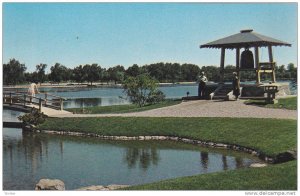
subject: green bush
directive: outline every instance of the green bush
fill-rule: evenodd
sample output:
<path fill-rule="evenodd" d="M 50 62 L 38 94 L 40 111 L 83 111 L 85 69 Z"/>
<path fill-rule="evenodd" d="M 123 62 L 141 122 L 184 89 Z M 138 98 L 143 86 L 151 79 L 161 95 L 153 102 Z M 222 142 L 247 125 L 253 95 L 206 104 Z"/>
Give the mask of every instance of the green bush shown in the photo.
<path fill-rule="evenodd" d="M 33 108 L 30 113 L 28 113 L 18 117 L 19 121 L 20 120 L 25 124 L 36 125 L 40 124 L 44 122 L 46 118 L 46 114 L 45 116 L 44 113 L 39 112 L 37 109 Z"/>
<path fill-rule="evenodd" d="M 140 107 L 142 107 L 146 105 L 147 104 L 151 104 L 159 102 L 164 100 L 165 96 L 162 91 L 161 91 L 157 89 L 158 85 L 158 81 L 150 77 L 150 76 L 146 74 L 142 74 L 135 77 L 128 77 L 124 82 L 123 86 L 125 94 L 127 95 L 132 103 L 136 104 Z"/>

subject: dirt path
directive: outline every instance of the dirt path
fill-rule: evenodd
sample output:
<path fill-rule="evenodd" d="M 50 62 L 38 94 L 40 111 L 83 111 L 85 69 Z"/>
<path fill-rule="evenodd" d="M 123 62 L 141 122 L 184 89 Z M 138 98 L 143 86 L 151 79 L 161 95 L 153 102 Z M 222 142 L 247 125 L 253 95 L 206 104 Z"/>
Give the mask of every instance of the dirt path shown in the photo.
<path fill-rule="evenodd" d="M 267 108 L 244 104 L 242 100 L 234 101 L 216 101 L 204 100 L 193 101 L 183 102 L 177 105 L 161 108 L 151 110 L 147 111 L 130 113 L 120 114 L 73 114 L 55 115 L 52 117 L 99 117 L 116 116 L 120 116 L 153 117 L 235 117 L 258 118 L 268 118 L 291 119 L 297 119 L 297 111 L 295 110 L 277 109 Z"/>

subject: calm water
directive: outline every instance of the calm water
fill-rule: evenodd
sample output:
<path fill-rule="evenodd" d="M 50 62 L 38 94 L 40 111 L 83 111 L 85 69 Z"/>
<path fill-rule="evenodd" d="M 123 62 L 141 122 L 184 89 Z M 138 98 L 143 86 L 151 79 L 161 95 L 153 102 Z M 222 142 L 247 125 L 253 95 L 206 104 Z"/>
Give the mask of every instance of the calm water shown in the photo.
<path fill-rule="evenodd" d="M 105 141 L 94 138 L 82 138 L 67 136 L 59 136 L 43 134 L 37 134 L 23 133 L 20 129 L 8 128 L 3 128 L 3 190 L 33 190 L 39 179 L 44 178 L 60 179 L 64 181 L 67 189 L 69 190 L 91 185 L 126 184 L 130 185 L 147 183 L 165 179 L 234 169 L 248 167 L 251 163 L 260 161 L 254 157 L 243 153 L 232 152 L 202 148 L 195 146 L 174 142 L 142 141 Z M 5 116 L 9 116 L 10 112 L 4 111 Z"/>

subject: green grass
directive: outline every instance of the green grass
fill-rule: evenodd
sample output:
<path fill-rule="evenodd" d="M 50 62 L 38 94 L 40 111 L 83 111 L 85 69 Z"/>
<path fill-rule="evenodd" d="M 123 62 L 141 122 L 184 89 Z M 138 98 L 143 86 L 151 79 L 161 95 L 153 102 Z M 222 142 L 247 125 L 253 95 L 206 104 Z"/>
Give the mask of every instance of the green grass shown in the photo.
<path fill-rule="evenodd" d="M 184 118 L 174 117 L 155 118 L 145 117 L 90 117 L 88 118 L 49 118 L 42 124 L 38 126 L 38 129 L 80 132 L 93 133 L 104 135 L 144 136 L 151 135 L 176 136 L 194 139 L 232 144 L 236 144 L 258 150 L 270 156 L 275 156 L 279 153 L 296 148 L 297 140 L 297 120 L 275 119 L 231 118 L 192 118 L 188 117 Z"/>
<path fill-rule="evenodd" d="M 285 163 L 281 164 L 273 165 L 263 168 L 250 168 L 220 172 L 199 175 L 172 179 L 143 185 L 133 186 L 124 189 L 127 190 L 297 190 L 297 161 L 292 161 Z"/>
<path fill-rule="evenodd" d="M 166 100 L 160 103 L 149 105 L 143 106 L 145 107 L 139 107 L 139 106 L 135 104 L 121 105 L 103 106 L 87 107 L 83 108 L 85 109 L 77 108 L 70 108 L 65 110 L 75 113 L 82 114 L 95 114 L 114 113 L 122 113 L 137 112 L 149 110 L 163 107 L 175 105 L 181 103 L 181 100 Z"/>
<path fill-rule="evenodd" d="M 266 104 L 264 100 L 249 100 L 244 103 L 251 105 L 255 105 L 270 108 L 281 108 L 292 110 L 297 110 L 297 97 L 290 97 L 288 98 L 284 98 L 278 99 L 278 103 L 274 104 Z"/>

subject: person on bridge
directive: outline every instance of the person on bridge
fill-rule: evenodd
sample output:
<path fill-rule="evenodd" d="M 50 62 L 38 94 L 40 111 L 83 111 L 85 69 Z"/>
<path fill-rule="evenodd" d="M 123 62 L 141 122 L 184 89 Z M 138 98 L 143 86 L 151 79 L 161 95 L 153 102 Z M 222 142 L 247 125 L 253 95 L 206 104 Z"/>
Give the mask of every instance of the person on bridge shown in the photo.
<path fill-rule="evenodd" d="M 32 102 L 32 98 L 36 95 L 34 94 L 38 94 L 39 93 L 38 88 L 36 83 L 31 83 L 28 89 L 28 94 L 30 98 L 30 103 Z"/>

